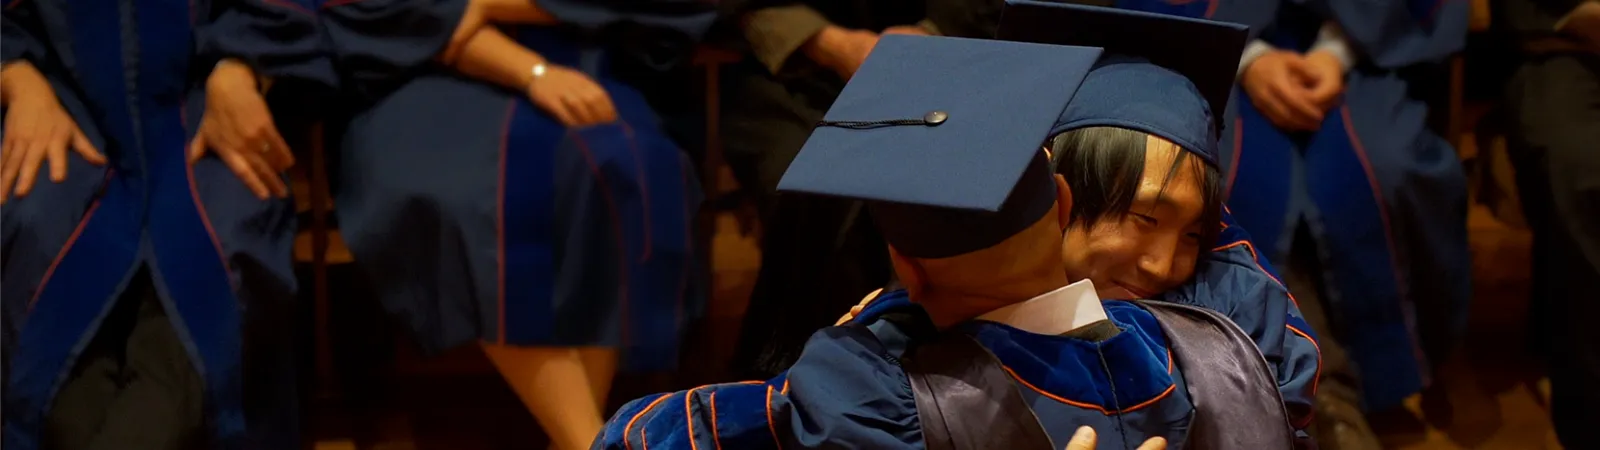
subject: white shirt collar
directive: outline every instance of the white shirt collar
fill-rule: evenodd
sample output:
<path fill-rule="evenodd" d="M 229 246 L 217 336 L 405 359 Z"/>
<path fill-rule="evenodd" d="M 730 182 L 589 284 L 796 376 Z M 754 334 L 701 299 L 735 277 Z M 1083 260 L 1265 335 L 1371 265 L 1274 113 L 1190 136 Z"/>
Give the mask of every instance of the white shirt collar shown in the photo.
<path fill-rule="evenodd" d="M 1049 335 L 1058 335 L 1108 318 L 1091 280 L 1085 279 L 1020 303 L 1006 306 L 981 315 L 978 319 L 1004 324 L 1031 333 Z"/>

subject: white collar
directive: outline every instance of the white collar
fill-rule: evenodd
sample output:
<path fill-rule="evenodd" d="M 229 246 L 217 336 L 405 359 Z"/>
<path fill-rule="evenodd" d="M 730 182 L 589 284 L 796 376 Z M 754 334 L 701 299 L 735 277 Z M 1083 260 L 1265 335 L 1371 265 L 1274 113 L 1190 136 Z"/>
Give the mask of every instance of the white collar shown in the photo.
<path fill-rule="evenodd" d="M 1004 324 L 1031 333 L 1049 335 L 1058 335 L 1108 318 L 1091 280 L 1084 279 L 1020 303 L 1009 305 L 981 315 L 978 319 Z"/>

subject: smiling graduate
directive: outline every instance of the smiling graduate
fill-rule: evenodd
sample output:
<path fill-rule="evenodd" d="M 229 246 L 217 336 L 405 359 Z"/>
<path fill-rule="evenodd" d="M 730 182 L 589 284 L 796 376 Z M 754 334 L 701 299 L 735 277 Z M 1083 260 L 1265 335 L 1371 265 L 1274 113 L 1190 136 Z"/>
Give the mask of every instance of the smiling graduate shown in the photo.
<path fill-rule="evenodd" d="M 1267 363 L 1248 336 L 1220 313 L 1166 302 L 1101 301 L 1091 280 L 1069 282 L 1058 247 L 1075 198 L 1065 179 L 1049 172 L 1048 137 L 1074 125 L 1104 119 L 1141 120 L 1153 100 L 1169 106 L 1183 128 L 1170 139 L 1215 139 L 1207 102 L 1185 74 L 1131 55 L 1103 54 L 1098 48 L 924 37 L 885 37 L 857 73 L 786 174 L 779 188 L 791 192 L 861 199 L 890 246 L 895 272 L 907 289 L 884 292 L 850 322 L 817 332 L 791 370 L 773 380 L 715 385 L 641 398 L 624 406 L 609 423 L 593 448 L 1060 448 L 1081 425 L 1101 434 L 1099 448 L 1129 448 L 1158 437 L 1178 448 L 1290 448 L 1300 444 Z M 1092 18 L 1107 29 L 1158 25 L 1173 18 L 1095 8 L 1069 8 L 1062 13 Z M 1223 62 L 1236 57 L 1244 42 L 1244 27 L 1188 20 L 1198 39 L 1215 39 Z"/>

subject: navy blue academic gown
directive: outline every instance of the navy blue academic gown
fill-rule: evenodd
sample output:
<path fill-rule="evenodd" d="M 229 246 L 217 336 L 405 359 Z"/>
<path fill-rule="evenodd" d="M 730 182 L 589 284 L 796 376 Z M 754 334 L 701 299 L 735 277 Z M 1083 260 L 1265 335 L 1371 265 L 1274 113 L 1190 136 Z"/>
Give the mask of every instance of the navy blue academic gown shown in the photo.
<path fill-rule="evenodd" d="M 275 0 L 203 1 L 171 0 L 13 0 L 4 10 L 4 61 L 29 60 L 48 77 L 62 103 L 89 139 L 111 160 L 106 167 L 93 167 L 72 153 L 67 181 L 57 184 L 42 178 L 28 197 L 10 200 L 0 211 L 3 228 L 3 321 L 5 356 L 4 448 L 39 449 L 41 428 L 53 397 L 104 317 L 138 268 L 147 266 L 162 303 L 204 382 L 205 404 L 213 439 L 207 448 L 291 448 L 296 445 L 293 360 L 285 353 L 291 327 L 281 323 L 296 286 L 291 268 L 294 214 L 289 200 L 257 200 L 221 161 L 211 156 L 190 167 L 184 155 L 204 110 L 203 78 L 222 55 L 252 62 L 264 76 L 333 83 L 330 62 L 321 55 L 313 10 L 296 3 Z"/>
<path fill-rule="evenodd" d="M 773 380 L 703 386 L 691 390 L 643 397 L 624 406 L 610 420 L 592 448 L 815 448 L 841 444 L 846 448 L 917 448 L 923 445 L 912 389 L 895 356 L 905 351 L 907 336 L 891 324 L 877 320 L 877 315 L 909 303 L 903 290 L 880 295 L 847 324 L 822 330 L 811 339 L 797 364 Z M 1069 337 L 1036 335 L 991 322 L 971 322 L 961 329 L 1000 358 L 1053 441 L 1063 446 L 1077 426 L 1092 425 L 1101 434 L 1100 448 L 1132 448 L 1152 436 L 1167 437 L 1171 448 L 1182 448 L 1193 415 L 1181 371 L 1174 367 L 1164 333 L 1149 313 L 1134 304 L 1106 300 L 1107 315 L 1123 332 L 1098 344 Z M 1164 296 L 1164 300 L 1211 308 L 1233 319 L 1256 342 L 1274 372 L 1293 425 L 1301 430 L 1309 423 L 1319 357 L 1314 339 L 1295 305 L 1266 262 L 1259 259 L 1242 228 L 1226 218 L 1221 244 L 1210 253 L 1194 281 Z M 1117 376 L 1114 385 L 1106 380 L 1107 369 Z"/>
<path fill-rule="evenodd" d="M 1284 134 L 1264 118 L 1241 89 L 1231 104 L 1223 142 L 1230 203 L 1239 220 L 1256 236 L 1268 258 L 1284 263 L 1297 225 L 1304 221 L 1317 241 L 1327 274 L 1330 315 L 1349 331 L 1344 341 L 1362 376 L 1365 406 L 1377 410 L 1394 406 L 1429 382 L 1431 368 L 1464 330 L 1470 291 L 1470 262 L 1465 221 L 1467 202 L 1466 178 L 1451 145 L 1427 128 L 1427 106 L 1408 95 L 1407 81 L 1395 72 L 1409 66 L 1438 62 L 1464 46 L 1468 16 L 1468 2 L 1453 0 L 1414 0 L 1374 3 L 1348 0 L 1206 0 L 1179 5 L 1155 0 L 1120 0 L 1121 7 L 1244 23 L 1275 47 L 1302 51 L 1310 46 L 1323 19 L 1338 22 L 1361 61 L 1347 74 L 1345 94 L 1340 104 L 1330 110 L 1318 132 Z"/>
<path fill-rule="evenodd" d="M 575 130 L 564 127 L 520 92 L 456 75 L 431 61 L 447 43 L 466 6 L 465 0 L 327 2 L 323 17 L 346 77 L 367 103 L 351 118 L 341 144 L 343 164 L 337 202 L 343 234 L 358 263 L 370 275 L 386 307 L 406 322 L 426 349 L 441 350 L 475 340 L 515 345 L 621 347 L 627 369 L 666 368 L 675 362 L 679 332 L 701 302 L 696 283 L 691 224 L 701 196 L 687 156 L 668 138 L 642 95 L 615 77 L 616 65 L 639 55 L 618 47 L 616 33 L 623 29 L 692 44 L 713 19 L 709 3 L 673 0 L 623 5 L 597 1 L 543 0 L 537 3 L 562 21 L 563 27 L 504 27 L 506 33 L 550 62 L 584 71 L 607 89 L 621 120 Z"/>
<path fill-rule="evenodd" d="M 1274 372 L 1280 395 L 1285 404 L 1291 423 L 1299 430 L 1308 427 L 1312 418 L 1318 377 L 1320 373 L 1320 351 L 1315 333 L 1305 320 L 1294 297 L 1288 291 L 1271 264 L 1258 251 L 1249 234 L 1225 207 L 1222 228 L 1215 247 L 1202 258 L 1193 280 L 1160 296 L 1160 300 L 1206 308 L 1223 314 L 1248 334 Z"/>
<path fill-rule="evenodd" d="M 908 332 L 878 318 L 881 313 L 910 304 L 904 291 L 891 291 L 874 301 L 851 323 L 821 330 L 810 339 L 796 364 L 787 372 L 769 381 L 705 386 L 686 391 L 650 396 L 628 403 L 608 422 L 592 449 L 658 448 L 745 448 L 923 448 L 923 437 L 913 392 L 907 374 L 898 363 L 909 342 Z M 1121 332 L 1101 342 L 1028 333 L 997 323 L 974 321 L 958 327 L 998 357 L 1053 442 L 1064 445 L 1079 426 L 1092 426 L 1102 435 L 1100 449 L 1123 448 L 1122 433 L 1130 449 L 1152 436 L 1164 436 L 1173 448 L 1182 448 L 1193 413 L 1181 372 L 1174 366 L 1165 336 L 1152 315 L 1133 303 L 1106 301 L 1107 314 Z"/>

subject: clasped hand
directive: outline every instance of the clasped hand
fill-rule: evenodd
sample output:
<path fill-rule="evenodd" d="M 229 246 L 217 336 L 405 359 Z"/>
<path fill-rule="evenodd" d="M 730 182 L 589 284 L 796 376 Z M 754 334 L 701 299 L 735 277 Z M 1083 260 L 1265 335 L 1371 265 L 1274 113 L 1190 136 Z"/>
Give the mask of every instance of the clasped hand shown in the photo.
<path fill-rule="evenodd" d="M 569 128 L 589 126 L 617 121 L 618 117 L 614 104 L 605 88 L 596 80 L 581 71 L 544 61 L 542 71 L 527 66 L 529 78 L 522 92 L 536 106 L 553 117 L 560 123 Z M 541 11 L 530 10 L 526 3 L 513 7 L 507 12 L 508 5 L 502 0 L 471 0 L 448 45 L 440 59 L 454 66 L 462 64 L 464 59 L 481 58 L 490 52 L 506 50 L 508 46 L 520 46 L 497 32 L 491 25 L 497 20 L 496 10 L 522 19 L 513 22 L 532 20 L 536 24 L 556 20 Z M 524 47 L 517 51 L 528 52 Z"/>
<path fill-rule="evenodd" d="M 1327 111 L 1335 106 L 1344 89 L 1344 73 L 1342 65 L 1333 55 L 1321 52 L 1304 55 L 1289 51 L 1272 50 L 1258 58 L 1247 67 L 1241 78 L 1241 84 L 1255 106 L 1274 125 L 1288 131 L 1314 131 L 1320 127 Z"/>

